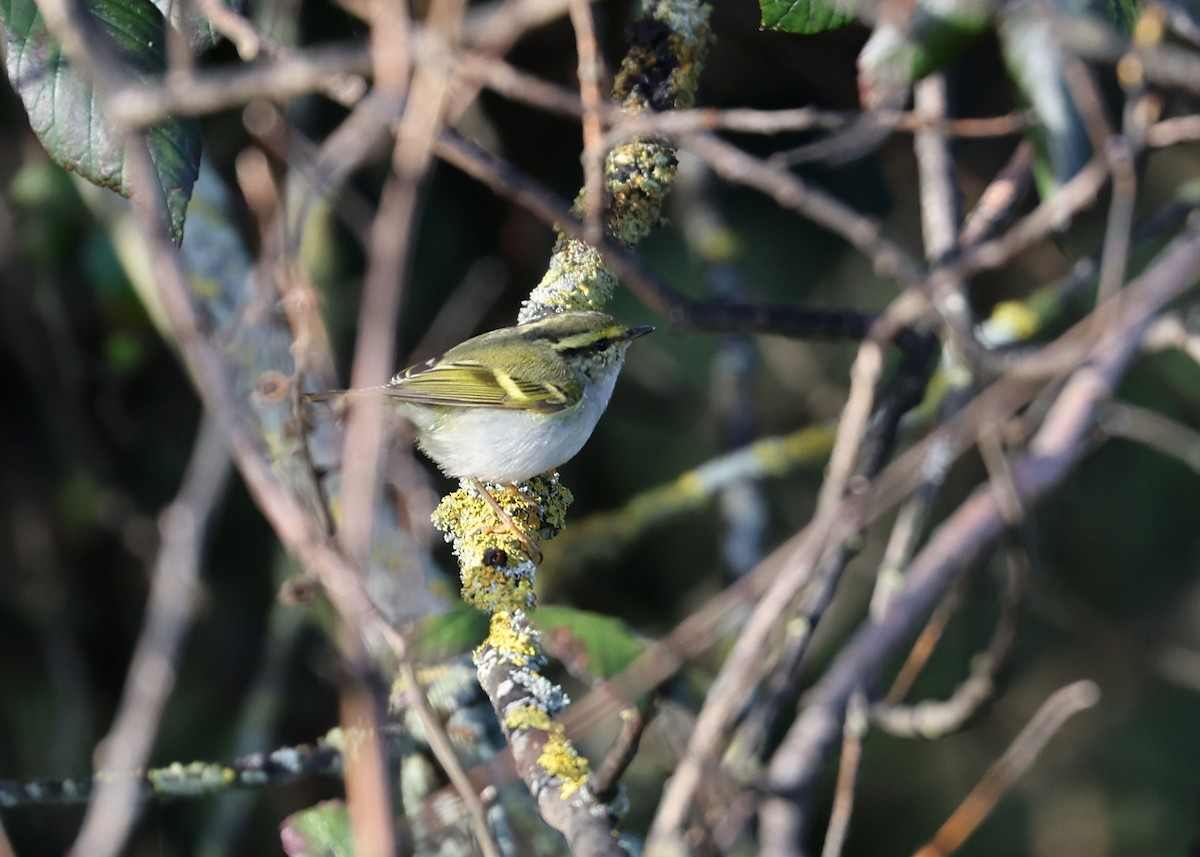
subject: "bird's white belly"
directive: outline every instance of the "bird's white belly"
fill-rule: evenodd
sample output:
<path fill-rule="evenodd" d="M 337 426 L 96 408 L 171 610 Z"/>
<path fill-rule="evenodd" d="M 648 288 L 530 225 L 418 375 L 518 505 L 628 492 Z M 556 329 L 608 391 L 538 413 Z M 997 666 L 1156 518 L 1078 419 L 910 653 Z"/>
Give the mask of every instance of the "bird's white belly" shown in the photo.
<path fill-rule="evenodd" d="M 488 482 L 518 483 L 559 466 L 575 456 L 590 437 L 611 396 L 621 364 L 616 363 L 590 386 L 574 408 L 552 414 L 534 414 L 523 411 L 491 408 L 459 408 L 438 418 L 431 432 L 419 425 L 418 446 L 447 475 L 455 478 L 474 477 Z M 448 419 L 453 421 L 453 429 L 441 428 L 438 424 Z"/>

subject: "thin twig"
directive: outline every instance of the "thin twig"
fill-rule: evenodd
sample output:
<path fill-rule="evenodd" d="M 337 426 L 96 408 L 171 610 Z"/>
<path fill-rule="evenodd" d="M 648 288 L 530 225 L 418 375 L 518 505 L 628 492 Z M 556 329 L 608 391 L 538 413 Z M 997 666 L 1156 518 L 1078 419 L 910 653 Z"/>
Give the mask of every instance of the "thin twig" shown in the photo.
<path fill-rule="evenodd" d="M 717 173 L 728 181 L 752 187 L 773 199 L 782 207 L 796 212 L 840 236 L 871 260 L 878 276 L 897 280 L 903 287 L 924 289 L 925 277 L 920 265 L 897 243 L 886 235 L 879 224 L 854 210 L 836 198 L 807 184 L 790 172 L 773 166 L 711 135 L 698 134 L 685 137 L 683 143 L 685 148 L 707 161 Z"/>
<path fill-rule="evenodd" d="M 899 703 L 930 656 L 949 618 L 957 609 L 959 590 L 954 590 L 937 610 L 922 632 L 888 694 L 887 699 L 872 705 L 870 714 L 873 722 L 889 733 L 906 737 L 938 738 L 963 728 L 996 695 L 997 677 L 1011 656 L 1030 578 L 1029 561 L 1023 548 L 1012 546 L 1010 550 L 1004 598 L 1001 603 L 1001 614 L 985 651 L 972 659 L 970 673 L 945 700 L 919 702 L 910 706 Z"/>
<path fill-rule="evenodd" d="M 417 673 L 410 660 L 399 663 L 400 678 L 404 683 L 405 699 L 411 709 L 416 712 L 435 756 L 452 783 L 457 794 L 464 804 L 470 816 L 476 841 L 485 857 L 500 857 L 501 851 L 492 834 L 487 821 L 486 811 L 477 791 L 463 768 L 452 743 L 431 705 L 429 699 Z"/>
<path fill-rule="evenodd" d="M 1100 688 L 1091 680 L 1082 680 L 1061 688 L 1047 699 L 998 760 L 990 766 L 976 786 L 939 830 L 931 841 L 916 852 L 914 857 L 945 857 L 959 848 L 1018 779 L 1029 769 L 1050 739 L 1071 717 L 1096 705 L 1100 699 Z"/>
<path fill-rule="evenodd" d="M 999 237 L 979 242 L 966 250 L 958 261 L 949 267 L 952 274 L 965 280 L 978 273 L 999 267 L 1033 244 L 1046 238 L 1069 222 L 1070 218 L 1092 203 L 1103 187 L 1109 175 L 1107 159 L 1095 157 L 1052 195 L 1043 200 L 1036 208 Z"/>
<path fill-rule="evenodd" d="M 635 757 L 645 730 L 656 713 L 652 702 L 643 708 L 639 707 L 627 709 L 622 718 L 621 727 L 616 739 L 593 775 L 591 781 L 591 787 L 598 800 L 607 803 L 613 802 L 618 796 L 620 779 Z"/>
<path fill-rule="evenodd" d="M 317 46 L 294 52 L 290 56 L 251 66 L 196 72 L 181 80 L 161 83 L 130 82 L 116 91 L 107 103 L 107 112 L 119 127 L 146 128 L 170 116 L 202 115 L 238 107 L 256 98 L 284 100 L 319 90 L 334 77 L 369 74 L 371 70 L 369 55 L 361 43 Z"/>
<path fill-rule="evenodd" d="M 845 526 L 842 503 L 871 411 L 877 384 L 883 367 L 881 346 L 898 327 L 908 324 L 916 302 L 900 298 L 893 305 L 861 348 L 851 373 L 852 389 L 842 416 L 835 445 L 813 523 L 806 530 L 806 536 L 787 552 L 785 564 L 752 614 L 712 686 L 699 715 L 685 755 L 668 784 L 648 836 L 648 847 L 664 847 L 683 827 L 685 816 L 705 771 L 728 734 L 728 726 L 745 701 L 747 692 L 757 680 L 767 640 L 795 597 L 812 576 L 812 571 L 828 546 L 839 542 L 832 534 L 832 524 L 839 520 Z M 858 522 L 850 522 L 851 531 L 858 529 Z"/>
<path fill-rule="evenodd" d="M 1114 135 L 1108 141 L 1106 152 L 1112 176 L 1112 191 L 1101 258 L 1096 298 L 1099 305 L 1117 293 L 1124 281 L 1129 256 L 1138 183 L 1134 160 L 1135 154 L 1126 138 Z"/>
<path fill-rule="evenodd" d="M 146 766 L 167 701 L 174 687 L 180 649 L 189 628 L 208 530 L 228 482 L 230 470 L 224 436 L 210 417 L 201 422 L 192 456 L 178 495 L 160 518 L 162 540 L 155 566 L 142 630 L 130 662 L 122 697 L 113 724 L 98 751 L 97 768 L 102 772 L 136 771 Z M 136 820 L 140 793 L 135 780 L 117 777 L 101 779 L 71 853 L 107 857 L 121 852 Z"/>
<path fill-rule="evenodd" d="M 584 186 L 583 215 L 585 240 L 594 246 L 601 238 L 603 226 L 601 216 L 604 209 L 604 158 L 608 148 L 604 146 L 599 106 L 604 102 L 600 86 L 603 74 L 601 60 L 597 48 L 594 24 L 589 0 L 571 0 L 570 17 L 574 29 L 578 61 L 579 93 L 584 112 L 582 117 Z"/>
<path fill-rule="evenodd" d="M 1105 409 L 1101 418 L 1100 428 L 1111 437 L 1119 437 L 1142 444 L 1163 454 L 1176 459 L 1200 474 L 1200 431 L 1168 417 L 1156 411 L 1134 405 L 1128 402 L 1120 402 L 1110 405 Z"/>
<path fill-rule="evenodd" d="M 839 857 L 843 850 L 854 805 L 855 786 L 862 756 L 862 741 L 868 727 L 867 709 L 865 697 L 860 693 L 853 697 L 847 711 L 843 733 L 842 749 L 835 788 L 833 805 L 820 857 Z"/>
<path fill-rule="evenodd" d="M 807 704 L 768 766 L 767 785 L 774 797 L 764 801 L 760 815 L 762 848 L 767 849 L 797 841 L 807 820 L 809 793 L 844 715 L 846 705 L 856 689 L 873 680 L 884 661 L 960 575 L 967 563 L 1004 531 L 1005 523 L 995 493 L 988 486 L 978 490 L 950 517 L 911 564 L 905 584 L 885 622 L 866 626 L 845 646 L 828 672 L 810 693 Z M 1034 503 L 1070 473 L 1089 446 L 1081 441 L 1094 424 L 1097 410 L 1125 371 L 1154 315 L 1191 284 L 1200 261 L 1200 228 L 1193 226 L 1160 256 L 1160 260 L 1123 294 L 1120 310 L 1107 334 L 1089 351 L 1089 362 L 1071 376 L 1026 452 L 1013 463 L 1013 481 L 1024 504 Z"/>
<path fill-rule="evenodd" d="M 958 240 L 962 248 L 971 248 L 992 235 L 1002 222 L 1007 220 L 1026 195 L 1032 183 L 1033 145 L 1027 140 L 1022 140 L 1016 146 L 1006 164 L 984 190 L 975 206 L 966 217 Z"/>
<path fill-rule="evenodd" d="M 817 337 L 862 339 L 878 318 L 876 314 L 851 311 L 814 309 L 760 303 L 697 302 L 682 294 L 631 250 L 610 238 L 594 246 L 606 263 L 642 301 L 679 329 L 731 333 L 755 333 L 808 338 Z M 544 222 L 575 238 L 583 240 L 583 226 L 567 205 L 546 188 L 498 157 L 456 134 L 446 131 L 437 140 L 437 153 L 440 158 L 489 186 L 497 193 L 514 201 Z M 908 330 L 897 332 L 899 342 L 907 339 Z M 892 245 L 888 244 L 879 251 L 885 256 Z"/>

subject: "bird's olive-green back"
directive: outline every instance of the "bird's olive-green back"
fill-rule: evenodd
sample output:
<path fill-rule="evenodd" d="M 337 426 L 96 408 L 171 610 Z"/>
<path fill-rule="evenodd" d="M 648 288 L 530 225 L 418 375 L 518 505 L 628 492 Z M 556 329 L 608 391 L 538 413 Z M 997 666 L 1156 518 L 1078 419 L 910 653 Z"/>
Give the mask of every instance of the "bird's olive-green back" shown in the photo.
<path fill-rule="evenodd" d="M 416 404 L 520 409 L 540 413 L 552 413 L 569 407 L 579 401 L 587 372 L 591 365 L 605 365 L 620 355 L 620 345 L 628 338 L 629 329 L 602 312 L 565 312 L 517 326 L 485 333 L 455 346 L 439 358 L 414 366 L 395 376 L 385 390 L 390 397 Z"/>

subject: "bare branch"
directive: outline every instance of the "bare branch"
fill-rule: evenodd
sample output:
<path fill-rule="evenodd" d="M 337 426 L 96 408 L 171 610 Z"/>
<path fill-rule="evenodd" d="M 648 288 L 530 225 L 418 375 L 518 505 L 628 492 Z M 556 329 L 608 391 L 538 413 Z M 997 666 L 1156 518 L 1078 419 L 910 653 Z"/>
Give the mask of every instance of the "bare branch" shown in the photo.
<path fill-rule="evenodd" d="M 1047 699 L 1001 757 L 987 771 L 976 786 L 928 844 L 916 852 L 916 857 L 943 857 L 955 851 L 978 826 L 1008 789 L 1028 770 L 1049 740 L 1071 717 L 1096 705 L 1100 699 L 1099 687 L 1093 681 L 1083 680 L 1061 688 Z"/>
<path fill-rule="evenodd" d="M 162 541 L 154 569 L 143 628 L 130 663 L 120 705 L 111 728 L 97 752 L 97 769 L 108 772 L 136 771 L 146 766 L 167 701 L 174 687 L 180 649 L 189 628 L 208 530 L 227 485 L 230 467 L 223 436 L 211 419 L 202 420 L 195 447 L 177 498 L 160 516 Z M 140 793 L 136 780 L 117 777 L 101 780 L 71 853 L 106 857 L 120 853 L 136 820 Z"/>
<path fill-rule="evenodd" d="M 865 626 L 842 651 L 835 663 L 809 694 L 804 709 L 768 767 L 766 783 L 774 797 L 764 802 L 761 813 L 762 848 L 786 847 L 800 835 L 806 817 L 808 793 L 834 738 L 853 690 L 873 681 L 884 661 L 955 580 L 970 561 L 1002 532 L 1006 524 L 995 494 L 987 487 L 978 490 L 947 520 L 913 562 L 886 622 Z M 1013 481 L 1024 504 L 1034 503 L 1071 471 L 1088 446 L 1079 441 L 1093 426 L 1098 408 L 1124 373 L 1154 315 L 1192 284 L 1200 259 L 1200 227 L 1192 226 L 1124 295 L 1114 321 L 1102 339 L 1089 351 L 1089 362 L 1071 376 L 1026 452 L 1013 463 Z"/>

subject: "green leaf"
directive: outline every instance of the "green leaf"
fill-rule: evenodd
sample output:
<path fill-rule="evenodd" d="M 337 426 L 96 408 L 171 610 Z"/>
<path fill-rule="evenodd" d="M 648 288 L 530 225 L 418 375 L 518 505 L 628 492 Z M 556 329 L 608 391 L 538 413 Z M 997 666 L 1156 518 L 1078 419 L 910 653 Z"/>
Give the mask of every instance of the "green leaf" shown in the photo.
<path fill-rule="evenodd" d="M 353 857 L 354 851 L 348 812 L 343 800 L 330 800 L 288 816 L 280 826 L 280 837 L 284 853 L 290 857 Z"/>
<path fill-rule="evenodd" d="M 489 621 L 486 615 L 470 605 L 459 602 L 449 607 L 444 613 L 424 617 L 415 624 L 412 634 L 412 656 L 421 663 L 438 663 L 470 651 L 480 644 L 488 633 Z"/>
<path fill-rule="evenodd" d="M 51 38 L 33 0 L 0 0 L 0 22 L 4 27 L 7 72 L 26 109 L 32 129 L 56 163 L 90 181 L 129 196 L 131 191 L 126 178 L 124 140 L 105 121 L 91 85 L 70 67 L 56 42 Z M 164 19 L 150 0 L 89 0 L 87 9 L 110 39 L 131 74 L 143 80 L 162 74 L 166 67 Z M 177 244 L 181 241 L 186 208 L 200 167 L 200 123 L 191 119 L 172 119 L 146 130 L 146 144 L 153 159 L 170 218 L 171 235 Z"/>
<path fill-rule="evenodd" d="M 155 6 L 173 27 L 182 31 L 187 35 L 190 48 L 195 53 L 200 53 L 220 42 L 222 37 L 205 16 L 193 12 L 184 19 L 184 12 L 193 8 L 190 4 L 182 3 L 177 0 L 152 0 Z M 245 10 L 245 0 L 223 0 L 223 4 L 231 10 L 240 14 Z"/>
<path fill-rule="evenodd" d="M 1029 131 L 1035 147 L 1034 176 L 1043 199 L 1075 175 L 1091 157 L 1092 150 L 1084 121 L 1071 95 L 1064 68 L 1064 54 L 1046 18 L 1017 3 L 1001 21 L 999 35 L 1004 60 L 1023 100 L 1033 109 L 1039 122 Z"/>
<path fill-rule="evenodd" d="M 1126 36 L 1130 36 L 1133 31 L 1133 27 L 1138 17 L 1139 9 L 1136 0 L 1105 0 L 1105 10 L 1109 20 L 1115 26 Z M 1180 11 L 1189 6 L 1189 2 L 1164 4 L 1174 11 Z"/>
<path fill-rule="evenodd" d="M 630 628 L 620 621 L 608 616 L 561 606 L 541 606 L 532 615 L 533 622 L 542 633 L 544 645 L 565 661 L 570 660 L 574 670 L 583 671 L 597 678 L 609 678 L 620 672 L 645 650 L 646 645 Z"/>
<path fill-rule="evenodd" d="M 835 4 L 816 0 L 759 0 L 763 28 L 777 31 L 805 35 L 815 34 L 837 29 L 856 20 L 852 13 L 838 11 Z"/>
<path fill-rule="evenodd" d="M 919 0 L 906 20 L 899 21 L 889 18 L 879 22 L 859 55 L 860 89 L 869 95 L 868 102 L 873 104 L 902 102 L 912 84 L 927 75 L 938 70 L 961 54 L 986 30 L 991 20 L 992 6 L 989 0 L 953 0 L 947 3 L 936 0 Z"/>

